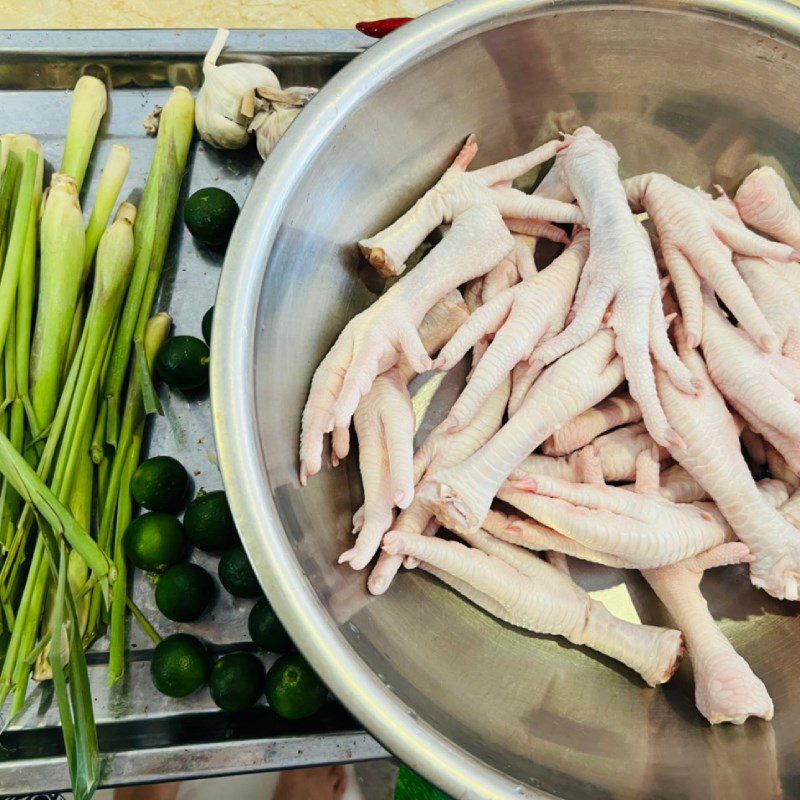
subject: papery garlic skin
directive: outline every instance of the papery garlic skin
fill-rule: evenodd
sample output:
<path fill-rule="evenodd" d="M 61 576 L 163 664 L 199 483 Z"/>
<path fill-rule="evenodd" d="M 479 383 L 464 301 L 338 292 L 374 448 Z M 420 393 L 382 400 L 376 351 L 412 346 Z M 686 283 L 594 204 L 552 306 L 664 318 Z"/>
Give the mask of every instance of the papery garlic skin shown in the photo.
<path fill-rule="evenodd" d="M 227 30 L 219 29 L 205 58 L 203 66 L 204 81 L 197 98 L 195 112 L 196 125 L 201 138 L 213 146 L 223 149 L 239 149 L 245 147 L 252 135 L 248 129 L 252 117 L 242 113 L 242 103 L 257 87 L 280 91 L 280 84 L 276 75 L 266 66 L 254 63 L 242 62 L 220 65 L 216 63 L 229 34 Z"/>
<path fill-rule="evenodd" d="M 258 151 L 262 159 L 266 159 L 288 127 L 303 108 L 318 90 L 312 87 L 294 87 L 280 91 L 273 91 L 261 86 L 255 93 L 255 100 L 257 111 L 249 127 L 249 131 L 255 131 Z"/>

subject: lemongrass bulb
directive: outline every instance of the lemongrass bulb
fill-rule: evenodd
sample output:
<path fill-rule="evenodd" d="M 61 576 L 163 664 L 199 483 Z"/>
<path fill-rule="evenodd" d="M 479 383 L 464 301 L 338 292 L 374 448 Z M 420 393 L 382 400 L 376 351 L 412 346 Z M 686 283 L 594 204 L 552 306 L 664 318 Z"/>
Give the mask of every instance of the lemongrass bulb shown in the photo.
<path fill-rule="evenodd" d="M 258 150 L 262 159 L 266 159 L 288 127 L 308 102 L 316 94 L 317 89 L 309 87 L 294 87 L 284 90 L 273 91 L 263 87 L 256 90 L 256 106 L 258 110 L 250 126 L 250 130 L 255 131 Z"/>
<path fill-rule="evenodd" d="M 280 90 L 280 84 L 274 73 L 264 65 L 245 62 L 217 65 L 217 60 L 228 37 L 228 30 L 219 29 L 203 63 L 204 81 L 197 98 L 195 115 L 197 129 L 202 139 L 216 147 L 224 149 L 240 149 L 248 143 L 251 135 L 248 128 L 252 118 L 252 92 L 259 87 Z"/>

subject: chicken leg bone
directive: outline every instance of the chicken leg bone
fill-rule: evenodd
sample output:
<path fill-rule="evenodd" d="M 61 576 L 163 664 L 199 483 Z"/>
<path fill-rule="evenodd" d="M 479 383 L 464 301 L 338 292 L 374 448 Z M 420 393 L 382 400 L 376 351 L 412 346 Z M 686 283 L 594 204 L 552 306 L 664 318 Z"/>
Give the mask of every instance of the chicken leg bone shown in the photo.
<path fill-rule="evenodd" d="M 562 162 L 565 176 L 587 218 L 587 224 L 591 230 L 590 253 L 579 283 L 576 295 L 574 318 L 564 331 L 537 348 L 531 359 L 540 365 L 549 364 L 585 341 L 597 330 L 613 302 L 609 323 L 617 335 L 616 348 L 623 361 L 631 395 L 639 405 L 649 432 L 660 445 L 678 444 L 678 438 L 667 422 L 657 396 L 650 352 L 683 391 L 695 392 L 691 377 L 680 362 L 668 339 L 660 295 L 658 272 L 649 237 L 631 214 L 623 186 L 618 177 L 618 156 L 614 147 L 589 128 L 580 128 L 569 140 L 571 145 L 559 158 Z"/>
<path fill-rule="evenodd" d="M 476 604 L 504 621 L 533 632 L 563 636 L 575 644 L 588 646 L 621 661 L 637 672 L 651 687 L 666 682 L 674 673 L 683 652 L 682 636 L 677 631 L 628 623 L 613 617 L 603 605 L 593 600 L 564 574 L 544 561 L 480 532 L 470 535 L 468 540 L 496 552 L 504 552 L 504 558 L 455 542 L 429 538 L 393 531 L 385 536 L 384 547 L 389 553 L 411 555 L 421 560 L 423 568 L 435 574 Z M 514 567 L 505 560 L 514 560 Z"/>
<path fill-rule="evenodd" d="M 561 330 L 570 307 L 579 275 L 589 253 L 589 232 L 581 232 L 568 249 L 545 270 L 502 292 L 475 312 L 470 317 L 442 350 L 434 366 L 445 371 L 458 362 L 472 346 L 486 335 L 494 334 L 494 338 L 449 414 L 448 421 L 451 430 L 456 431 L 468 423 L 486 399 L 520 361 L 529 357 L 539 342 L 553 336 Z"/>
<path fill-rule="evenodd" d="M 537 447 L 558 428 L 608 395 L 623 381 L 622 362 L 615 354 L 613 331 L 603 329 L 595 334 L 591 339 L 545 370 L 530 390 L 522 407 L 487 443 L 471 456 L 455 466 L 437 471 L 425 489 L 436 510 L 436 516 L 442 524 L 458 531 L 476 530 L 485 518 L 493 498 L 508 476 Z"/>
<path fill-rule="evenodd" d="M 788 245 L 796 250 L 800 250 L 800 212 L 793 202 L 788 189 L 779 174 L 771 167 L 761 167 L 750 174 L 744 181 L 736 193 L 734 200 L 743 221 L 748 225 Z"/>
<path fill-rule="evenodd" d="M 442 223 L 454 222 L 465 211 L 478 205 L 493 205 L 504 217 L 543 220 L 569 223 L 582 222 L 583 216 L 579 208 L 567 203 L 526 194 L 510 187 L 510 181 L 555 156 L 558 151 L 568 146 L 565 142 L 554 140 L 525 155 L 471 172 L 466 171 L 477 153 L 478 147 L 475 138 L 470 136 L 451 166 L 433 188 L 427 192 L 404 214 L 394 223 L 374 236 L 359 242 L 359 247 L 375 269 L 384 276 L 399 275 L 404 271 L 406 259 L 431 231 Z"/>
<path fill-rule="evenodd" d="M 335 427 L 346 428 L 361 398 L 368 393 L 377 375 L 393 367 L 404 353 L 415 372 L 425 372 L 432 364 L 417 330 L 425 315 L 440 299 L 463 283 L 487 272 L 512 249 L 514 241 L 496 209 L 484 205 L 469 208 L 455 220 L 448 234 L 405 278 L 394 285 L 371 306 L 349 322 L 315 372 L 302 419 L 300 449 L 300 483 L 320 470 L 324 435 Z"/>
<path fill-rule="evenodd" d="M 703 389 L 693 397 L 677 391 L 666 375 L 657 371 L 657 383 L 660 397 L 671 423 L 686 442 L 686 449 L 672 451 L 673 457 L 705 488 L 740 539 L 747 544 L 754 558 L 750 566 L 751 582 L 776 597 L 797 600 L 800 575 L 800 539 L 797 528 L 785 520 L 760 494 L 741 452 L 737 425 L 727 409 L 724 399 L 712 382 L 702 358 L 698 352 L 689 347 L 681 324 L 677 324 L 675 332 L 681 358 L 697 379 L 702 381 Z M 704 336 L 710 326 L 704 324 Z"/>
<path fill-rule="evenodd" d="M 770 720 L 774 714 L 773 703 L 763 683 L 716 625 L 700 589 L 700 583 L 704 570 L 714 566 L 747 562 L 752 558 L 746 545 L 741 542 L 731 542 L 679 563 L 653 570 L 644 570 L 643 574 L 684 635 L 688 654 L 693 664 L 695 684 L 695 701 L 698 709 L 711 724 L 730 722 L 741 725 L 750 715 Z"/>

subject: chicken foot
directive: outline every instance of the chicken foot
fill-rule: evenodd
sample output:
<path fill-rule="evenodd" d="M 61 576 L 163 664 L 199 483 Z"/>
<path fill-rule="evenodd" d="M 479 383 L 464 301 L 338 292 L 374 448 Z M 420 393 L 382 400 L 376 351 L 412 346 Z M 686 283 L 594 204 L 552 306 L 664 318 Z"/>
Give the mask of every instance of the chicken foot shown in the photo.
<path fill-rule="evenodd" d="M 320 470 L 324 435 L 335 427 L 346 428 L 362 397 L 368 393 L 377 375 L 390 369 L 404 355 L 415 372 L 423 372 L 430 368 L 431 362 L 417 330 L 425 315 L 440 299 L 463 283 L 487 272 L 511 251 L 514 243 L 496 208 L 484 205 L 469 208 L 455 220 L 448 234 L 405 278 L 394 285 L 372 305 L 349 322 L 315 372 L 302 418 L 300 444 L 300 484 Z"/>
<path fill-rule="evenodd" d="M 543 220 L 568 223 L 582 222 L 583 216 L 579 208 L 571 204 L 527 194 L 512 188 L 510 182 L 534 167 L 554 157 L 558 151 L 568 146 L 565 142 L 554 140 L 525 155 L 471 172 L 466 171 L 477 153 L 478 147 L 474 137 L 470 136 L 450 167 L 433 187 L 393 224 L 375 235 L 359 242 L 359 247 L 370 263 L 383 276 L 396 276 L 403 272 L 407 258 L 429 233 L 442 223 L 455 222 L 462 213 L 478 205 L 493 205 L 504 217 Z"/>
<path fill-rule="evenodd" d="M 499 541 L 480 531 L 467 535 L 467 540 L 477 547 L 468 547 L 459 543 L 393 531 L 385 536 L 384 549 L 393 554 L 411 555 L 420 560 L 422 567 L 436 575 L 477 605 L 510 624 L 538 633 L 563 636 L 574 644 L 585 645 L 625 663 L 652 686 L 666 682 L 674 673 L 683 652 L 682 637 L 678 631 L 663 628 L 635 625 L 616 618 L 601 604 L 591 598 L 559 570 L 530 554 Z M 488 554 L 479 547 L 485 547 L 493 553 Z"/>
<path fill-rule="evenodd" d="M 517 363 L 529 357 L 539 342 L 551 337 L 561 330 L 570 307 L 580 273 L 589 252 L 588 231 L 577 234 L 571 245 L 549 267 L 499 294 L 472 314 L 443 349 L 434 363 L 435 368 L 447 370 L 459 361 L 474 344 L 489 334 L 494 334 L 494 338 L 447 417 L 450 428 L 455 431 L 467 424 L 492 392 L 505 378 Z"/>
<path fill-rule="evenodd" d="M 685 637 L 687 651 L 693 665 L 695 685 L 695 701 L 698 709 L 711 724 L 726 722 L 741 724 L 750 716 L 771 720 L 774 712 L 773 703 L 763 683 L 754 673 L 743 657 L 739 655 L 717 625 L 700 590 L 700 583 L 704 570 L 723 565 L 749 562 L 753 558 L 743 542 L 730 542 L 676 564 L 650 570 L 643 570 L 643 574 Z"/>
<path fill-rule="evenodd" d="M 581 128 L 569 139 L 570 147 L 558 157 L 562 162 L 565 177 L 586 217 L 591 236 L 589 257 L 580 279 L 575 300 L 574 318 L 561 333 L 540 346 L 533 354 L 532 362 L 542 365 L 549 364 L 587 340 L 600 326 L 607 311 L 611 308 L 609 323 L 617 335 L 616 348 L 623 361 L 631 395 L 639 405 L 649 432 L 658 444 L 679 443 L 677 435 L 669 426 L 657 395 L 650 353 L 683 391 L 694 393 L 691 376 L 678 359 L 669 341 L 661 302 L 658 273 L 654 254 L 647 234 L 631 213 L 623 186 L 618 176 L 618 155 L 614 147 L 589 128 Z"/>

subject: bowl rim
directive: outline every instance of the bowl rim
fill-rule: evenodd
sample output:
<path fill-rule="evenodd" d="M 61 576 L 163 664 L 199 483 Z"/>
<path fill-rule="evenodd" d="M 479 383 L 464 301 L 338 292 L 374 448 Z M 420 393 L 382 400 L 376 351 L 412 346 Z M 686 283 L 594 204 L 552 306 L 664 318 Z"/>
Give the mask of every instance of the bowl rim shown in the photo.
<path fill-rule="evenodd" d="M 228 247 L 216 301 L 210 377 L 213 424 L 220 469 L 238 529 L 263 588 L 293 639 L 336 696 L 389 751 L 444 791 L 464 800 L 488 800 L 555 797 L 546 791 L 522 785 L 464 750 L 423 720 L 386 686 L 355 652 L 317 596 L 295 556 L 275 506 L 259 444 L 253 363 L 258 303 L 268 257 L 293 190 L 306 173 L 311 157 L 324 147 L 326 139 L 356 105 L 380 85 L 425 58 L 476 34 L 539 15 L 596 8 L 659 11 L 714 17 L 800 42 L 800 8 L 781 0 L 554 0 L 456 0 L 415 20 L 369 48 L 342 69 L 321 90 L 285 134 L 254 182 Z"/>

